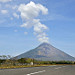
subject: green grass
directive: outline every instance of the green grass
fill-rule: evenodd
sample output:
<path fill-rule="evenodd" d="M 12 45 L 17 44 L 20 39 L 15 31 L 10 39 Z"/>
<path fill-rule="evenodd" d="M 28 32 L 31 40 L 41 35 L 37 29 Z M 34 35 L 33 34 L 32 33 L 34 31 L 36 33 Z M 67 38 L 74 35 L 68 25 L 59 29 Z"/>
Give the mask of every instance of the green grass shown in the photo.
<path fill-rule="evenodd" d="M 36 67 L 47 66 L 51 66 L 52 64 L 45 65 L 41 64 L 43 65 L 24 65 L 12 66 L 3 66 L 5 65 L 0 66 L 0 69 L 6 69 L 19 68 L 23 68 L 32 67 Z M 70 64 L 54 64 L 57 65 L 72 65 Z M 73 65 L 75 65 L 74 63 Z"/>

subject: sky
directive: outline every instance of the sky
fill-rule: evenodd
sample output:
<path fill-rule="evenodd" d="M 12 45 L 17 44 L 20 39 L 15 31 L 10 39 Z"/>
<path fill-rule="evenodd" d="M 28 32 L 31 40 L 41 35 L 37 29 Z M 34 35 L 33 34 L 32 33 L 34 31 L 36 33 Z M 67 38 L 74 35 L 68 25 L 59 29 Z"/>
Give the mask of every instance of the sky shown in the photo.
<path fill-rule="evenodd" d="M 55 47 L 69 54 L 74 57 L 75 57 L 75 0 L 0 0 L 0 55 L 7 55 L 16 56 L 20 54 L 28 51 L 35 48 L 42 43 L 45 42 L 49 43 Z"/>

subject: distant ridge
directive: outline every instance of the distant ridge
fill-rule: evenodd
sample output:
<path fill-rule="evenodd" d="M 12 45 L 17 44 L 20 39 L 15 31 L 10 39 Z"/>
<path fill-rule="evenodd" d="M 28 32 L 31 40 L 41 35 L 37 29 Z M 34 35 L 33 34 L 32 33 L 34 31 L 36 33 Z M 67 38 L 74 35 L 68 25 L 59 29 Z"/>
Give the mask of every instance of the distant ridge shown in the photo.
<path fill-rule="evenodd" d="M 22 54 L 15 57 L 16 59 L 25 58 L 31 58 L 39 60 L 48 61 L 64 61 L 62 60 L 69 61 L 75 61 L 75 58 L 60 50 L 51 45 L 52 44 L 46 43 L 42 43 L 42 44 L 38 46 L 38 47 L 27 52 Z"/>

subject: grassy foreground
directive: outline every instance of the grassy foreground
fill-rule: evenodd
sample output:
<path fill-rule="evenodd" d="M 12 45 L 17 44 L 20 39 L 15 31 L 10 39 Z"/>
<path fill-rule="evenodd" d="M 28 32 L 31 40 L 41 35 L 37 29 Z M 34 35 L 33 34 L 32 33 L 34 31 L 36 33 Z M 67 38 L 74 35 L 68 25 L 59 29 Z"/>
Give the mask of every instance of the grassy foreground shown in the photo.
<path fill-rule="evenodd" d="M 75 65 L 75 64 L 56 64 L 54 65 L 50 64 L 44 65 L 46 64 L 42 64 L 40 65 L 25 65 L 13 66 L 0 66 L 0 69 L 12 69 L 19 68 L 23 68 L 34 67 L 38 67 L 49 66 L 62 65 Z"/>
<path fill-rule="evenodd" d="M 49 65 L 20 65 L 18 66 L 0 66 L 0 69 L 7 69 L 18 68 L 25 68 L 32 67 L 36 67 L 47 66 L 51 66 Z"/>

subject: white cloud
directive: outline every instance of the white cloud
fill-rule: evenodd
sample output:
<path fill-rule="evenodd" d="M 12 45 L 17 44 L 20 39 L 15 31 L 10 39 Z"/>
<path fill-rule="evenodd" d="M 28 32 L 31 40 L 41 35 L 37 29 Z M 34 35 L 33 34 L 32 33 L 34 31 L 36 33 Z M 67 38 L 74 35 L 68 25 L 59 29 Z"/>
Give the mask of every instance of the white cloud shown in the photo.
<path fill-rule="evenodd" d="M 13 1 L 11 0 L 0 0 L 0 2 L 4 2 L 2 3 Z"/>
<path fill-rule="evenodd" d="M 6 10 L 1 10 L 2 15 L 3 14 L 7 14 L 9 12 Z"/>
<path fill-rule="evenodd" d="M 13 20 L 12 16 L 10 19 L 11 20 Z"/>
<path fill-rule="evenodd" d="M 25 35 L 29 34 L 27 33 L 29 32 L 24 32 Z"/>
<path fill-rule="evenodd" d="M 35 19 L 33 20 L 34 26 L 34 31 L 37 33 L 41 33 L 45 30 L 48 29 L 46 25 L 42 24 L 41 24 L 39 19 Z"/>
<path fill-rule="evenodd" d="M 22 19 L 26 19 L 27 20 L 32 19 L 38 16 L 41 11 L 43 15 L 44 14 L 47 14 L 48 13 L 48 9 L 42 5 L 40 4 L 35 4 L 35 3 L 31 1 L 31 2 L 26 5 L 25 4 L 21 4 L 18 9 L 19 12 L 20 10 Z"/>
<path fill-rule="evenodd" d="M 35 34 L 36 32 L 36 35 L 38 39 L 40 42 L 48 42 L 48 41 L 49 37 L 48 39 L 47 35 L 42 35 L 45 34 L 45 30 L 49 29 L 48 28 L 48 27 L 40 22 L 40 19 L 36 19 L 40 14 L 44 15 L 48 14 L 48 9 L 42 5 L 40 4 L 35 4 L 35 3 L 31 1 L 31 2 L 25 5 L 26 4 L 21 4 L 18 9 L 18 10 L 21 14 L 20 15 L 23 21 L 23 25 L 22 23 L 21 27 L 29 28 L 33 27 L 34 31 Z M 37 36 L 42 36 L 40 37 Z"/>
<path fill-rule="evenodd" d="M 12 5 L 12 9 L 14 9 L 18 8 L 18 5 L 14 5 L 13 7 Z"/>
<path fill-rule="evenodd" d="M 13 16 L 19 19 L 19 15 L 15 13 L 13 13 Z"/>
<path fill-rule="evenodd" d="M 46 33 L 42 32 L 44 33 L 39 33 L 37 37 L 38 39 L 38 41 L 43 42 L 49 42 L 49 38 L 47 37 Z"/>
<path fill-rule="evenodd" d="M 39 40 L 37 41 L 43 42 L 47 42 L 48 43 L 49 42 L 49 38 L 47 37 L 41 37 L 37 39 Z"/>
<path fill-rule="evenodd" d="M 6 4 L 5 6 L 6 8 L 10 8 L 12 6 L 10 4 Z"/>

